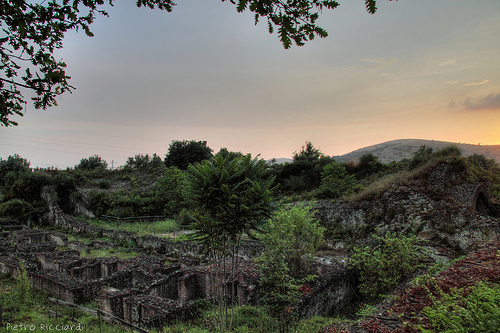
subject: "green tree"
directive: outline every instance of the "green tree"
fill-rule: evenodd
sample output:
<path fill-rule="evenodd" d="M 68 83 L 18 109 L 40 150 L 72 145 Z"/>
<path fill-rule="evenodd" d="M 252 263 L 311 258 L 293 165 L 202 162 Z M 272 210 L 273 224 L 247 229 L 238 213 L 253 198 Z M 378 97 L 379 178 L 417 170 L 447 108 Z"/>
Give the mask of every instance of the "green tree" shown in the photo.
<path fill-rule="evenodd" d="M 207 146 L 207 142 L 205 141 L 185 140 L 181 141 L 177 140 L 173 140 L 170 145 L 167 153 L 165 159 L 165 165 L 168 167 L 175 166 L 182 170 L 187 170 L 188 165 L 205 160 L 209 159 L 213 157 L 211 148 Z"/>
<path fill-rule="evenodd" d="M 155 153 L 151 156 L 148 154 L 142 155 L 144 154 L 138 154 L 133 157 L 128 157 L 126 162 L 125 167 L 133 169 L 138 170 L 146 171 L 156 169 L 160 169 L 164 167 L 164 164 L 160 156 Z"/>
<path fill-rule="evenodd" d="M 253 158 L 249 155 L 234 158 L 218 154 L 212 159 L 203 161 L 189 166 L 186 178 L 186 192 L 185 197 L 189 205 L 197 210 L 197 218 L 191 227 L 195 230 L 194 237 L 202 244 L 203 249 L 210 261 L 213 268 L 213 278 L 217 287 L 216 295 L 220 316 L 216 325 L 222 331 L 230 329 L 232 325 L 234 298 L 234 283 L 239 267 L 239 260 L 237 254 L 244 233 L 252 236 L 253 232 L 259 228 L 263 221 L 270 217 L 273 210 L 272 199 L 274 177 L 270 177 L 267 171 L 268 167 L 265 161 Z"/>
<path fill-rule="evenodd" d="M 234 158 L 243 156 L 244 155 L 240 152 L 229 151 L 228 149 L 223 147 L 224 148 L 221 148 L 217 154 L 219 154 L 223 156 L 224 158 L 229 155 L 231 157 L 229 158 Z"/>
<path fill-rule="evenodd" d="M 353 188 L 355 181 L 354 175 L 349 175 L 346 170 L 345 167 L 338 163 L 334 162 L 325 166 L 323 170 L 320 188 L 320 196 L 325 197 L 333 198 L 337 198 L 349 192 Z"/>
<path fill-rule="evenodd" d="M 423 145 L 419 147 L 419 148 L 414 154 L 412 160 L 411 160 L 409 165 L 410 169 L 413 169 L 420 165 L 422 165 L 426 163 L 432 158 L 433 154 L 433 149 L 430 147 L 425 146 L 427 145 Z"/>
<path fill-rule="evenodd" d="M 171 216 L 179 213 L 183 207 L 183 191 L 185 184 L 185 177 L 183 172 L 179 169 L 175 167 L 170 167 L 164 170 L 164 174 L 161 178 L 157 180 L 156 184 L 155 197 L 159 205 L 161 206 L 158 210 L 164 215 Z"/>
<path fill-rule="evenodd" d="M 308 274 L 315 254 L 323 239 L 324 228 L 320 227 L 310 211 L 309 207 L 299 205 L 291 207 L 282 207 L 273 217 L 264 228 L 261 239 L 265 246 L 263 254 L 257 259 L 261 263 L 259 284 L 264 295 L 263 300 L 272 316 L 276 319 L 279 325 L 279 331 L 283 333 L 291 330 L 297 322 L 298 318 L 295 306 L 307 287 L 306 283 L 314 277 Z"/>
<path fill-rule="evenodd" d="M 58 1 L 52 0 L 36 3 L 26 0 L 1 0 L 0 5 L 0 22 L 3 34 L 0 38 L 0 55 L 2 59 L 0 83 L 0 122 L 4 127 L 18 124 L 10 118 L 14 115 L 23 116 L 22 112 L 26 103 L 25 91 L 32 91 L 36 95 L 32 98 L 35 108 L 42 109 L 57 105 L 56 97 L 75 88 L 68 83 L 70 78 L 66 73 L 66 63 L 53 57 L 55 50 L 62 48 L 65 34 L 71 30 L 82 30 L 89 36 L 93 36 L 90 27 L 97 15 L 109 15 L 102 7 L 108 4 L 113 5 L 114 0 L 64 0 Z M 262 17 L 266 19 L 269 33 L 277 32 L 284 47 L 288 49 L 294 43 L 300 47 L 317 36 L 326 37 L 328 33 L 316 24 L 320 12 L 325 9 L 334 9 L 340 4 L 332 0 L 300 0 L 294 1 L 266 0 L 231 0 L 239 13 L 248 10 L 254 13 L 256 25 Z M 175 4 L 173 0 L 136 0 L 137 6 L 163 10 L 171 12 Z M 373 14 L 377 9 L 375 0 L 365 0 L 367 11 Z"/>
<path fill-rule="evenodd" d="M 82 158 L 79 164 L 75 166 L 75 169 L 80 170 L 91 170 L 102 169 L 106 169 L 108 165 L 106 161 L 102 159 L 99 155 L 94 155 L 87 158 Z"/>
<path fill-rule="evenodd" d="M 305 161 L 310 163 L 314 163 L 318 161 L 323 155 L 319 149 L 315 148 L 311 142 L 307 141 L 305 146 L 303 146 L 301 150 L 299 152 L 295 152 L 293 156 L 293 160 L 297 162 L 300 161 Z"/>
<path fill-rule="evenodd" d="M 29 172 L 31 171 L 30 166 L 30 162 L 16 154 L 14 156 L 10 155 L 6 160 L 0 159 L 0 188 L 5 184 L 5 178 L 7 173 L 11 172 L 20 173 Z"/>
<path fill-rule="evenodd" d="M 355 172 L 356 178 L 360 179 L 362 178 L 378 172 L 382 170 L 384 166 L 378 159 L 379 158 L 371 153 L 368 153 L 361 156 L 359 162 L 355 167 Z"/>
<path fill-rule="evenodd" d="M 311 190 L 319 186 L 321 181 L 321 173 L 325 165 L 334 162 L 331 157 L 323 155 L 319 149 L 315 148 L 311 142 L 306 142 L 306 145 L 302 147 L 301 151 L 294 153 L 292 162 L 284 164 L 278 171 L 278 181 L 283 185 L 282 189 L 285 191 L 295 191 L 293 192 L 307 191 Z"/>

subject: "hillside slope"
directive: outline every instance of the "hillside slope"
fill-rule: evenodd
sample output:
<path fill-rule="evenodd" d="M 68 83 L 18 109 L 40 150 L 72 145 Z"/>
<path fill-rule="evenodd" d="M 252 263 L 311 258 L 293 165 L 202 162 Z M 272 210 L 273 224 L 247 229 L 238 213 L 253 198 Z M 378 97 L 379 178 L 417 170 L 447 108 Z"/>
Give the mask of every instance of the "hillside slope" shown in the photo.
<path fill-rule="evenodd" d="M 399 161 L 405 158 L 412 158 L 414 153 L 423 145 L 433 148 L 434 151 L 439 150 L 447 146 L 454 145 L 461 149 L 463 156 L 467 156 L 475 154 L 482 154 L 489 158 L 500 161 L 500 145 L 477 145 L 430 140 L 412 139 L 403 139 L 399 140 L 395 140 L 366 147 L 359 149 L 341 156 L 333 156 L 335 160 L 343 162 L 354 161 L 358 160 L 362 155 L 370 153 L 378 157 L 379 160 L 383 163 L 388 163 L 392 161 Z"/>

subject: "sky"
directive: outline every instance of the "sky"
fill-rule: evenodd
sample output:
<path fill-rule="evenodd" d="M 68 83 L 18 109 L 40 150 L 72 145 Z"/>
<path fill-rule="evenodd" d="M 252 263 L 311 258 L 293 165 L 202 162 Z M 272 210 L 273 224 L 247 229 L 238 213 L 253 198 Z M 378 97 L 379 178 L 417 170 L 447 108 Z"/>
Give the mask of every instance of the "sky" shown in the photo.
<path fill-rule="evenodd" d="M 266 159 L 290 157 L 309 141 L 326 155 L 341 155 L 363 147 L 397 139 L 424 139 L 477 144 L 500 144 L 500 0 L 377 0 L 378 13 L 371 15 L 367 13 L 362 0 L 340 0 L 339 8 L 323 11 L 317 23 L 330 33 L 326 39 L 317 38 L 303 46 L 285 50 L 276 35 L 268 33 L 265 20 L 255 26 L 251 12 L 237 13 L 234 4 L 217 0 L 179 0 L 171 13 L 136 7 L 134 1 L 119 1 L 109 10 L 110 18 L 98 17 L 91 28 L 95 36 L 90 38 L 83 32 L 69 32 L 64 41 L 64 47 L 56 52 L 56 58 L 66 61 L 74 92 L 58 97 L 58 106 L 43 110 L 36 110 L 28 104 L 23 117 L 12 117 L 20 125 L 16 127 L 0 127 L 0 158 L 15 154 L 30 160 L 32 167 L 74 167 L 83 158 L 98 154 L 114 168 L 124 164 L 128 157 L 148 153 L 164 157 L 172 140 L 205 141 L 216 153 L 221 147 Z"/>

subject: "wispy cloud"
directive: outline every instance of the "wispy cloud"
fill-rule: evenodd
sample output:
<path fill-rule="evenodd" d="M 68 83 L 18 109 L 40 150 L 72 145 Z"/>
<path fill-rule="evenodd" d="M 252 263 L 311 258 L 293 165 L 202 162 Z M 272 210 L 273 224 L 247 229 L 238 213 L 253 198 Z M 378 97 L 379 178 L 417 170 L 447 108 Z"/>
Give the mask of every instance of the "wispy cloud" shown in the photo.
<path fill-rule="evenodd" d="M 457 81 L 444 81 L 444 83 L 451 84 L 456 84 L 459 82 Z"/>
<path fill-rule="evenodd" d="M 454 59 L 449 59 L 451 60 L 447 60 L 442 62 L 437 66 L 445 66 L 452 65 L 456 64 L 456 60 Z"/>
<path fill-rule="evenodd" d="M 474 82 L 465 84 L 466 86 L 470 86 L 481 85 L 485 84 L 489 82 L 489 80 L 485 80 L 478 82 Z"/>
<path fill-rule="evenodd" d="M 494 94 L 493 93 L 489 95 L 475 100 L 473 100 L 469 98 L 464 101 L 463 104 L 467 110 L 500 110 L 500 93 Z"/>
<path fill-rule="evenodd" d="M 372 70 L 375 71 L 385 68 L 388 66 L 397 62 L 397 58 L 374 58 L 372 59 L 360 59 L 360 61 L 372 64 L 367 67 L 367 68 Z"/>

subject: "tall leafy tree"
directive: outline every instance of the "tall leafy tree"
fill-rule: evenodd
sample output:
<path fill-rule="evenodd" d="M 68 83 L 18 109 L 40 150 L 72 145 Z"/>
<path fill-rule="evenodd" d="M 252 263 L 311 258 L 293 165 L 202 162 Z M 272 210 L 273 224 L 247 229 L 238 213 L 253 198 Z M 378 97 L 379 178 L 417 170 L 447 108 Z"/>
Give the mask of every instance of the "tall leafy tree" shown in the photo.
<path fill-rule="evenodd" d="M 234 282 L 238 271 L 239 263 L 237 253 L 244 233 L 251 236 L 259 227 L 263 221 L 270 217 L 273 210 L 272 195 L 274 177 L 269 176 L 266 162 L 257 158 L 252 159 L 250 155 L 242 156 L 235 156 L 218 154 L 212 159 L 203 161 L 194 165 L 189 165 L 186 177 L 186 192 L 185 197 L 191 207 L 196 208 L 199 214 L 192 227 L 195 231 L 194 236 L 198 239 L 209 259 L 214 270 L 212 277 L 217 288 L 217 295 L 220 317 L 217 325 L 222 332 L 232 327 L 232 310 L 234 302 Z M 227 289 L 232 285 L 232 290 Z"/>
<path fill-rule="evenodd" d="M 3 33 L 0 39 L 1 74 L 0 79 L 0 124 L 4 126 L 18 125 L 16 121 L 12 120 L 13 115 L 23 116 L 23 110 L 27 102 L 24 94 L 28 91 L 34 92 L 33 103 L 36 109 L 44 109 L 57 104 L 56 97 L 75 88 L 68 83 L 70 78 L 66 73 L 66 62 L 54 58 L 54 51 L 63 47 L 63 38 L 69 30 L 83 30 L 89 37 L 93 36 L 90 27 L 97 15 L 109 15 L 104 9 L 104 5 L 113 5 L 116 0 L 53 0 L 37 2 L 26 0 L 0 0 L 0 24 Z M 269 33 L 276 31 L 284 47 L 288 49 L 294 44 L 300 46 L 317 36 L 325 37 L 329 34 L 315 23 L 323 9 L 334 9 L 340 4 L 332 0 L 298 0 L 292 1 L 270 0 L 229 0 L 236 8 L 239 13 L 248 10 L 254 13 L 256 25 L 262 17 L 267 21 Z M 163 10 L 171 12 L 176 3 L 172 0 L 136 0 L 137 6 Z M 371 14 L 376 11 L 376 0 L 365 0 L 366 8 Z"/>
<path fill-rule="evenodd" d="M 187 170 L 188 165 L 208 159 L 213 158 L 212 149 L 208 146 L 206 141 L 185 140 L 181 141 L 177 140 L 173 140 L 170 145 L 167 153 L 165 159 L 165 163 L 167 167 L 175 166 L 182 170 Z"/>
<path fill-rule="evenodd" d="M 295 152 L 293 156 L 293 159 L 295 162 L 304 161 L 311 163 L 317 162 L 320 158 L 323 155 L 319 149 L 315 148 L 311 142 L 307 141 L 305 146 L 303 146 L 301 150 L 299 152 Z"/>
<path fill-rule="evenodd" d="M 13 172 L 18 173 L 27 172 L 31 171 L 30 166 L 30 162 L 16 154 L 11 155 L 5 160 L 0 158 L 0 188 L 5 182 L 5 178 L 8 172 Z"/>
<path fill-rule="evenodd" d="M 282 166 L 278 173 L 278 179 L 283 185 L 282 189 L 286 191 L 293 191 L 297 192 L 311 190 L 319 186 L 321 181 L 321 173 L 325 165 L 333 162 L 332 158 L 323 154 L 319 149 L 315 147 L 311 142 L 307 141 L 306 143 L 299 152 L 295 152 L 293 156 L 293 161 Z"/>

